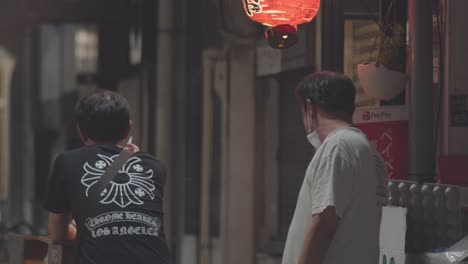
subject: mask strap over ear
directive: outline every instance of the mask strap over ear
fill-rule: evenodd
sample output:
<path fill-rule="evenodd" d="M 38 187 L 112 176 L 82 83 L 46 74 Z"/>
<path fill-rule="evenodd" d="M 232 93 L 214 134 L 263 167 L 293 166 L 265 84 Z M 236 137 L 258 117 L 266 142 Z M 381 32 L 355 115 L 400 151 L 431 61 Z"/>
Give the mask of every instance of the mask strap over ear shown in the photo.
<path fill-rule="evenodd" d="M 318 114 L 317 107 L 314 105 L 312 105 L 312 112 L 311 117 L 312 123 L 314 130 L 317 128 L 318 124 Z"/>
<path fill-rule="evenodd" d="M 311 130 L 309 131 L 314 131 L 317 127 L 317 109 L 315 105 L 313 104 L 312 103 L 310 99 L 307 99 L 306 102 L 306 109 L 308 128 Z"/>

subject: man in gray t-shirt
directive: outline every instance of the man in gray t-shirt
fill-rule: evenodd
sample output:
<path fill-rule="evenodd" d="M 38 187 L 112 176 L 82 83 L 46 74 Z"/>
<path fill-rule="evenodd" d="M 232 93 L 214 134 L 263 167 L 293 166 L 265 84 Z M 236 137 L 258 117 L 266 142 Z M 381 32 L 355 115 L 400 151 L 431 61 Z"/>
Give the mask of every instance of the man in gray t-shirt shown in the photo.
<path fill-rule="evenodd" d="M 379 245 L 379 229 L 382 205 L 386 204 L 388 198 L 387 189 L 387 177 L 385 164 L 379 154 L 361 131 L 353 126 L 352 117 L 354 112 L 355 88 L 351 80 L 343 75 L 331 72 L 319 72 L 307 76 L 299 85 L 296 91 L 297 96 L 302 104 L 304 123 L 308 140 L 316 149 L 316 153 L 308 166 L 288 235 L 283 258 L 283 264 L 331 264 L 354 263 L 373 264 L 378 263 Z"/>

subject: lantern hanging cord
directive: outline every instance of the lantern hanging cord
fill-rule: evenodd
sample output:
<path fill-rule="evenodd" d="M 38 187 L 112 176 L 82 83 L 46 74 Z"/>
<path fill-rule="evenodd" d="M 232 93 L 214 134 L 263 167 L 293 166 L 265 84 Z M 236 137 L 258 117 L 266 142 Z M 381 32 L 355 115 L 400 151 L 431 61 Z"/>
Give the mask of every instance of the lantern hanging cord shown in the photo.
<path fill-rule="evenodd" d="M 367 2 L 365 1 L 367 0 L 360 0 L 361 3 L 367 11 L 369 13 L 367 14 L 372 14 L 371 10 Z M 384 32 L 384 29 L 379 21 L 373 16 L 372 17 L 372 18 L 375 23 L 379 28 L 381 32 Z"/>
<path fill-rule="evenodd" d="M 384 18 L 383 19 L 382 24 L 383 32 L 381 28 L 381 33 L 380 35 L 382 39 L 380 44 L 378 56 L 376 61 L 377 65 L 379 64 L 382 52 L 384 48 L 385 41 L 387 37 L 387 32 L 389 29 L 390 22 L 390 18 L 391 12 L 393 8 L 395 0 L 392 0 L 389 5 L 387 9 L 387 12 Z M 375 48 L 374 46 L 373 50 Z"/>
<path fill-rule="evenodd" d="M 380 45 L 378 51 L 378 55 L 376 60 L 376 64 L 378 67 L 380 60 L 381 56 L 387 36 L 387 32 L 389 29 L 391 12 L 393 8 L 395 0 L 391 0 L 389 4 L 387 11 L 381 22 L 379 22 L 374 18 L 375 23 L 377 24 L 380 30 L 380 32 L 376 37 L 373 44 L 372 48 L 370 50 L 370 56 L 372 56 L 372 54 L 375 50 L 378 42 L 380 41 Z M 368 12 L 370 13 L 370 10 L 367 5 Z M 360 2 L 364 4 L 363 0 Z"/>

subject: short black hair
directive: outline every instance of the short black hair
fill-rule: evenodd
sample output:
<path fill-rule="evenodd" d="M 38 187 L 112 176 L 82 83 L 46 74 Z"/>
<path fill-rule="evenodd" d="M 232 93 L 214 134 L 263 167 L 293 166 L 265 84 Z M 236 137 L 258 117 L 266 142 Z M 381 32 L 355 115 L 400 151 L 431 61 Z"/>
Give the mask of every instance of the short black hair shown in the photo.
<path fill-rule="evenodd" d="M 333 114 L 344 113 L 353 114 L 355 109 L 355 102 L 356 90 L 352 80 L 343 74 L 329 71 L 319 71 L 311 74 L 304 78 L 304 80 L 296 87 L 296 96 L 302 105 L 308 98 L 311 102 L 324 112 Z"/>
<path fill-rule="evenodd" d="M 125 138 L 128 134 L 130 127 L 129 123 L 130 119 L 130 112 L 128 103 L 121 95 L 115 92 L 107 90 L 99 91 L 86 96 L 77 103 L 74 113 L 79 128 L 91 139 L 95 141 L 106 142 L 117 142 Z"/>

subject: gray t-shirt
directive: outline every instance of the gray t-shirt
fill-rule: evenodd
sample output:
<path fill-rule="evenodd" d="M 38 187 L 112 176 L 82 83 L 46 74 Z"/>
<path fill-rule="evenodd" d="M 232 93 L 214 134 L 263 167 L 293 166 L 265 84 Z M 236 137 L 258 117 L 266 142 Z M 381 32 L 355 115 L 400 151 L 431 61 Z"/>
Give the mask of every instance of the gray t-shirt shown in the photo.
<path fill-rule="evenodd" d="M 335 235 L 324 260 L 324 264 L 337 264 L 350 263 L 373 264 L 378 263 L 379 245 L 379 230 L 381 215 L 381 207 L 388 201 L 386 168 L 384 162 L 374 147 L 360 130 L 352 127 L 344 127 L 331 132 L 318 149 L 308 167 L 302 187 L 300 191 L 294 216 L 289 230 L 283 258 L 283 264 L 297 264 L 303 245 L 304 239 L 312 220 L 312 215 L 321 213 L 326 207 L 335 206 L 337 215 L 340 219 Z"/>

